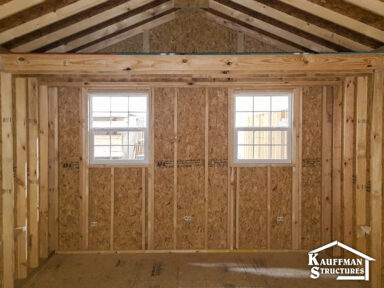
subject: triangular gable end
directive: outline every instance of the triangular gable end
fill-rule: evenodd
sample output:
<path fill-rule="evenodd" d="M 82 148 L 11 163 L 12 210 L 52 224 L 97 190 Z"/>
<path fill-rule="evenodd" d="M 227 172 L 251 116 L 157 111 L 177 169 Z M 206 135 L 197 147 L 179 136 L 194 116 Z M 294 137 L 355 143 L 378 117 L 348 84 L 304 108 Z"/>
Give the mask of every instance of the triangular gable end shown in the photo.
<path fill-rule="evenodd" d="M 351 252 L 369 261 L 375 261 L 375 259 L 368 256 L 346 245 L 338 241 L 335 241 L 316 249 L 309 252 L 307 253 L 310 254 L 314 254 L 332 247 L 337 245 L 342 248 Z"/>

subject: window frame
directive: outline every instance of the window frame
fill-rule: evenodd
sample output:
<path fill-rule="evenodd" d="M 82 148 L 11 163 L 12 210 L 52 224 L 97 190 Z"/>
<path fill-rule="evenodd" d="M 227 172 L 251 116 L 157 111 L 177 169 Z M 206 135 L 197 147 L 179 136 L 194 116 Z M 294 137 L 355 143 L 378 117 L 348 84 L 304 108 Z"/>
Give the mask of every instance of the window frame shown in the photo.
<path fill-rule="evenodd" d="M 234 90 L 232 96 L 232 113 L 233 117 L 231 118 L 233 130 L 232 138 L 233 148 L 233 164 L 237 165 L 246 164 L 262 165 L 275 164 L 293 164 L 292 157 L 293 159 L 293 153 L 292 149 L 294 140 L 292 136 L 294 127 L 293 126 L 293 121 L 294 113 L 293 109 L 294 105 L 294 92 L 290 90 L 273 91 L 263 90 L 254 91 L 250 90 L 248 91 Z M 279 96 L 288 96 L 288 127 L 236 127 L 236 96 L 272 96 L 270 97 Z M 238 159 L 238 131 L 287 131 L 287 159 Z M 266 146 L 273 147 L 272 143 Z M 271 112 L 272 110 L 268 111 Z"/>
<path fill-rule="evenodd" d="M 120 89 L 107 89 L 93 89 L 87 91 L 88 101 L 88 135 L 89 165 L 118 166 L 148 166 L 150 159 L 150 122 L 150 107 L 151 95 L 149 90 L 139 90 L 119 88 Z M 140 95 L 147 98 L 146 117 L 146 127 L 143 128 L 139 127 L 120 127 L 98 128 L 93 128 L 92 123 L 93 116 L 92 103 L 94 97 L 104 97 L 101 95 L 99 96 L 94 94 L 108 94 L 108 93 L 112 94 L 108 97 L 122 97 L 113 93 L 122 93 Z M 94 136 L 95 132 L 115 132 L 129 132 L 134 131 L 144 132 L 144 159 L 140 160 L 130 160 L 106 159 L 98 160 L 94 159 Z"/>

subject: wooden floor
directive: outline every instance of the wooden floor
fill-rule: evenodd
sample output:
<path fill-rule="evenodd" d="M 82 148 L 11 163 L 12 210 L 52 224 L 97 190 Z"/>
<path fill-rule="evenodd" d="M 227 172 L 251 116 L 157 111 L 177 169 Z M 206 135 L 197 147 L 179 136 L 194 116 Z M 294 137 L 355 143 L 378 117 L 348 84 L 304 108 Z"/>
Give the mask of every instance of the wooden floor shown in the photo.
<path fill-rule="evenodd" d="M 346 288 L 369 287 L 369 283 L 364 281 L 337 281 L 333 279 L 323 279 L 313 280 L 309 278 L 309 270 L 307 264 L 307 255 L 303 253 L 239 253 L 217 254 L 136 254 L 78 255 L 55 255 L 33 276 L 26 281 L 18 283 L 17 287 L 31 288 L 147 288 L 200 287 L 214 287 L 233 288 L 239 287 L 276 288 L 282 287 L 287 288 L 312 288 L 323 287 L 330 288 L 341 287 Z"/>

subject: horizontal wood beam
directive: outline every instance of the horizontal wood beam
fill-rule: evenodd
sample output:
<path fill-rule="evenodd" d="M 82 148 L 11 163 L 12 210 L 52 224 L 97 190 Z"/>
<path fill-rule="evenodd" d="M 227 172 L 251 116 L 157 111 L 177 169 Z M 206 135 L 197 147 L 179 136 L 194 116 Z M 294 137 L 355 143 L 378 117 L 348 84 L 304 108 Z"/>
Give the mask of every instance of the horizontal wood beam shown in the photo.
<path fill-rule="evenodd" d="M 171 0 L 167 2 L 153 8 L 148 9 L 143 12 L 128 18 L 91 33 L 79 38 L 77 38 L 63 45 L 59 46 L 45 52 L 54 53 L 62 53 L 70 51 L 94 41 L 101 38 L 109 35 L 125 28 L 141 22 L 148 19 L 156 16 L 169 10 L 173 8 L 173 4 Z"/>
<path fill-rule="evenodd" d="M 361 8 L 369 11 L 381 16 L 384 16 L 384 2 L 377 0 L 367 0 L 363 1 L 359 0 L 343 0 L 346 2 L 352 4 Z"/>
<path fill-rule="evenodd" d="M 66 6 L 57 10 L 46 14 L 17 26 L 10 29 L 4 31 L 0 33 L 0 44 L 5 43 L 13 39 L 34 31 L 64 19 L 78 13 L 91 8 L 108 1 L 109 0 L 80 0 L 72 4 Z M 21 0 L 28 3 L 29 1 Z"/>
<path fill-rule="evenodd" d="M 22 44 L 10 50 L 13 52 L 30 52 L 64 38 L 79 32 L 85 30 L 98 24 L 116 17 L 129 11 L 145 5 L 153 1 L 151 0 L 131 0 L 127 2 L 107 10 L 85 19 L 60 29 L 44 35 L 24 44 Z"/>
<path fill-rule="evenodd" d="M 87 47 L 78 51 L 82 53 L 93 53 L 117 43 L 144 32 L 145 30 L 149 30 L 154 28 L 158 26 L 171 21 L 175 19 L 176 11 L 171 13 L 167 14 L 149 22 L 127 31 L 106 39 L 93 45 Z"/>
<path fill-rule="evenodd" d="M 335 50 L 302 37 L 273 25 L 251 16 L 225 5 L 219 3 L 212 0 L 210 0 L 210 8 L 216 11 L 244 22 L 252 26 L 287 40 L 291 42 L 299 45 L 313 51 L 320 52 L 335 52 Z"/>
<path fill-rule="evenodd" d="M 293 46 L 280 41 L 250 29 L 246 27 L 213 14 L 209 12 L 206 12 L 206 16 L 208 20 L 212 21 L 218 24 L 239 32 L 241 32 L 248 36 L 266 44 L 277 48 L 285 52 L 302 52 L 304 51 Z"/>
<path fill-rule="evenodd" d="M 79 72 L 92 74 L 112 72 L 132 74 L 136 72 L 146 74 L 153 74 L 159 71 L 169 74 L 179 74 L 196 71 L 216 72 L 229 73 L 233 71 L 271 72 L 292 71 L 299 71 L 303 73 L 307 71 L 355 71 L 372 71 L 383 67 L 384 59 L 381 53 L 353 54 L 302 54 L 284 55 L 280 54 L 272 55 L 151 55 L 112 55 L 60 54 L 60 56 L 49 54 L 0 54 L 1 71 L 36 74 L 49 73 Z"/>
<path fill-rule="evenodd" d="M 303 11 L 307 12 L 311 14 L 349 29 L 353 31 L 369 37 L 379 41 L 384 42 L 384 31 L 356 20 L 352 18 L 339 13 L 307 0 L 279 0 L 282 2 L 292 6 Z M 361 2 L 365 4 L 366 0 Z"/>
<path fill-rule="evenodd" d="M 234 2 L 255 11 L 301 30 L 335 44 L 349 49 L 353 51 L 369 51 L 373 48 L 360 43 L 323 28 L 305 21 L 276 9 L 258 2 L 251 0 L 231 0 Z"/>
<path fill-rule="evenodd" d="M 46 0 L 27 0 L 29 1 L 21 0 L 13 0 L 4 4 L 0 5 L 0 20 L 13 15 L 29 8 L 42 3 Z"/>

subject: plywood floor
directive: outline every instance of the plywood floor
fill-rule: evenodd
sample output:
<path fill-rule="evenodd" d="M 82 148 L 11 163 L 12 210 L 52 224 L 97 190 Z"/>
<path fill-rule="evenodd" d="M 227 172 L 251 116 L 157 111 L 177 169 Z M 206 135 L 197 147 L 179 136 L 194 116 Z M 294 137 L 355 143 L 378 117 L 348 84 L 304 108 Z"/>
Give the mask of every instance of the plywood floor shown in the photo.
<path fill-rule="evenodd" d="M 30 288 L 156 288 L 193 287 L 205 287 L 214 288 L 218 287 L 231 288 L 241 287 L 274 288 L 314 288 L 321 287 L 332 288 L 341 287 L 346 288 L 369 287 L 369 283 L 362 281 L 338 281 L 330 279 L 313 280 L 309 278 L 309 270 L 307 264 L 307 255 L 303 253 L 248 253 L 210 254 L 136 254 L 78 255 L 55 255 L 30 279 L 22 283 L 18 283 L 17 287 Z"/>

